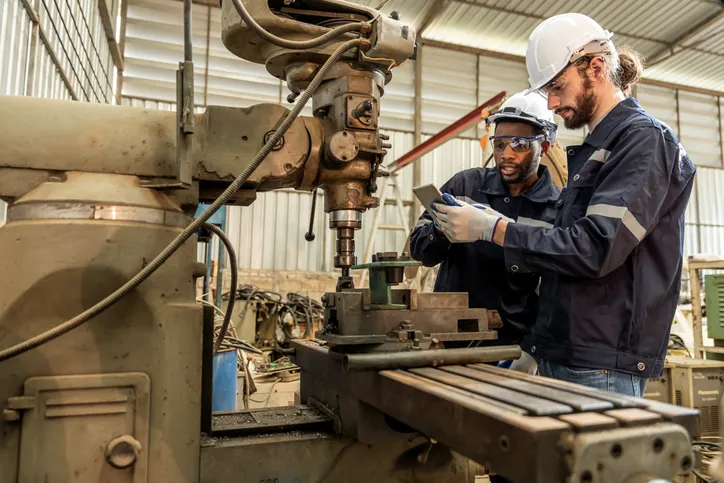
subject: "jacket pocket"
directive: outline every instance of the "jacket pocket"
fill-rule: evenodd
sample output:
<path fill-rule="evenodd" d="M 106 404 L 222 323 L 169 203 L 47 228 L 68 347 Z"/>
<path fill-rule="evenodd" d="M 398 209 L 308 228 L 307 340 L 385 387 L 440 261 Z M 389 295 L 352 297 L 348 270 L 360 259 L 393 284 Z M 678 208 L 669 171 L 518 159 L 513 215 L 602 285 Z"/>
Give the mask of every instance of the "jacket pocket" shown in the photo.
<path fill-rule="evenodd" d="M 579 179 L 574 186 L 569 187 L 569 194 L 567 202 L 569 206 L 570 218 L 571 223 L 576 221 L 584 217 L 590 201 L 592 197 L 594 188 L 594 178 L 592 177 L 582 180 L 584 179 Z"/>

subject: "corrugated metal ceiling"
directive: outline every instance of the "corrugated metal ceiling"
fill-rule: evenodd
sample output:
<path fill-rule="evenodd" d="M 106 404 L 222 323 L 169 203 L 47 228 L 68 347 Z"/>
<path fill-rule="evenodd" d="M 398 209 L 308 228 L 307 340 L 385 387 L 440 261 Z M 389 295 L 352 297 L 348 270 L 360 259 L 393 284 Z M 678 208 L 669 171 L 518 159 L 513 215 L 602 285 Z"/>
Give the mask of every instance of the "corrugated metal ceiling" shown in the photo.
<path fill-rule="evenodd" d="M 724 91 L 724 17 L 714 22 L 724 11 L 724 4 L 715 0 L 696 0 L 683 4 L 677 0 L 645 0 L 634 2 L 623 0 L 602 1 L 593 0 L 449 0 L 446 6 L 425 31 L 423 38 L 509 54 L 524 55 L 529 34 L 541 20 L 553 15 L 568 12 L 579 12 L 589 15 L 615 34 L 614 39 L 618 45 L 628 45 L 649 58 L 665 58 L 646 72 L 645 77 L 702 88 Z M 417 19 L 422 18 L 431 7 L 431 1 L 424 2 L 424 9 L 409 11 L 410 0 L 390 0 L 383 11 L 399 10 L 403 16 L 407 13 Z M 364 0 L 356 3 L 375 4 L 377 0 Z M 700 32 L 690 35 L 697 26 L 705 26 Z M 675 54 L 668 54 L 673 46 Z M 696 58 L 696 64 L 692 65 L 692 58 Z"/>

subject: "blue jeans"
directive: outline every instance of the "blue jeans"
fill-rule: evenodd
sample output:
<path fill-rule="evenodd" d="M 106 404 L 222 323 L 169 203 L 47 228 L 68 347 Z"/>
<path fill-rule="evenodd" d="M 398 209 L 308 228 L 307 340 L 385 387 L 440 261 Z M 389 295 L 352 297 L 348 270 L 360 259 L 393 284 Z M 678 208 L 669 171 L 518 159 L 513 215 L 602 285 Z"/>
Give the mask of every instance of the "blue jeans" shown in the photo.
<path fill-rule="evenodd" d="M 645 390 L 647 379 L 638 376 L 616 371 L 601 369 L 593 369 L 563 365 L 543 360 L 539 364 L 539 375 L 555 379 L 574 383 L 600 390 L 618 393 L 623 395 L 627 395 L 639 398 L 643 396 Z"/>

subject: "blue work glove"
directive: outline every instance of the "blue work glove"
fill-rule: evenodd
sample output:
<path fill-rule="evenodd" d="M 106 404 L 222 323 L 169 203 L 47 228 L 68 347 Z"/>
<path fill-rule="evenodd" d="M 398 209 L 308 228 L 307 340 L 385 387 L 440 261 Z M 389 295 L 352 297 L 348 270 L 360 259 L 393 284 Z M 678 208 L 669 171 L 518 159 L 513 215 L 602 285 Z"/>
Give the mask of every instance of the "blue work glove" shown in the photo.
<path fill-rule="evenodd" d="M 471 205 L 446 194 L 442 196 L 447 204 L 434 203 L 433 207 L 440 228 L 452 242 L 471 242 L 482 240 L 490 242 L 497 224 L 501 219 L 511 220 L 489 207 L 482 205 Z M 450 206 L 453 202 L 457 206 Z"/>

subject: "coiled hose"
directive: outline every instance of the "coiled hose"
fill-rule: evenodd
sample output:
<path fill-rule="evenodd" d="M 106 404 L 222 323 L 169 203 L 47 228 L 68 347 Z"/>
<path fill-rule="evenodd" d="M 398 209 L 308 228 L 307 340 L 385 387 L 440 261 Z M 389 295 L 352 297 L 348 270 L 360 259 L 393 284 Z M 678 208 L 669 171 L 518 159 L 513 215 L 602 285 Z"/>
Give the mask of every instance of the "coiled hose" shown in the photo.
<path fill-rule="evenodd" d="M 238 267 L 237 260 L 233 245 L 222 229 L 213 224 L 207 223 L 203 223 L 204 228 L 216 234 L 226 248 L 229 257 L 229 261 L 231 268 L 231 289 L 235 291 L 238 284 Z M 213 354 L 217 353 L 227 333 L 231 318 L 235 302 L 235 297 L 229 297 L 221 328 L 214 345 Z M 219 260 L 219 267 L 221 267 L 222 260 Z"/>
<path fill-rule="evenodd" d="M 263 39 L 273 44 L 287 49 L 298 50 L 304 50 L 318 47 L 343 34 L 355 31 L 360 31 L 366 28 L 369 28 L 369 24 L 365 22 L 357 22 L 339 26 L 316 38 L 305 41 L 294 41 L 285 39 L 277 36 L 269 32 L 259 25 L 249 13 L 241 0 L 232 0 L 233 5 L 244 22 L 250 27 Z"/>
<path fill-rule="evenodd" d="M 335 63 L 349 50 L 360 46 L 366 39 L 352 39 L 340 45 L 322 66 L 285 119 L 246 168 L 206 210 L 183 230 L 168 246 L 139 272 L 117 290 L 104 299 L 83 312 L 51 329 L 32 338 L 0 351 L 0 362 L 23 353 L 50 341 L 78 327 L 111 307 L 143 282 L 170 258 L 189 238 L 195 234 L 216 211 L 230 200 L 276 145 L 295 120 Z"/>

